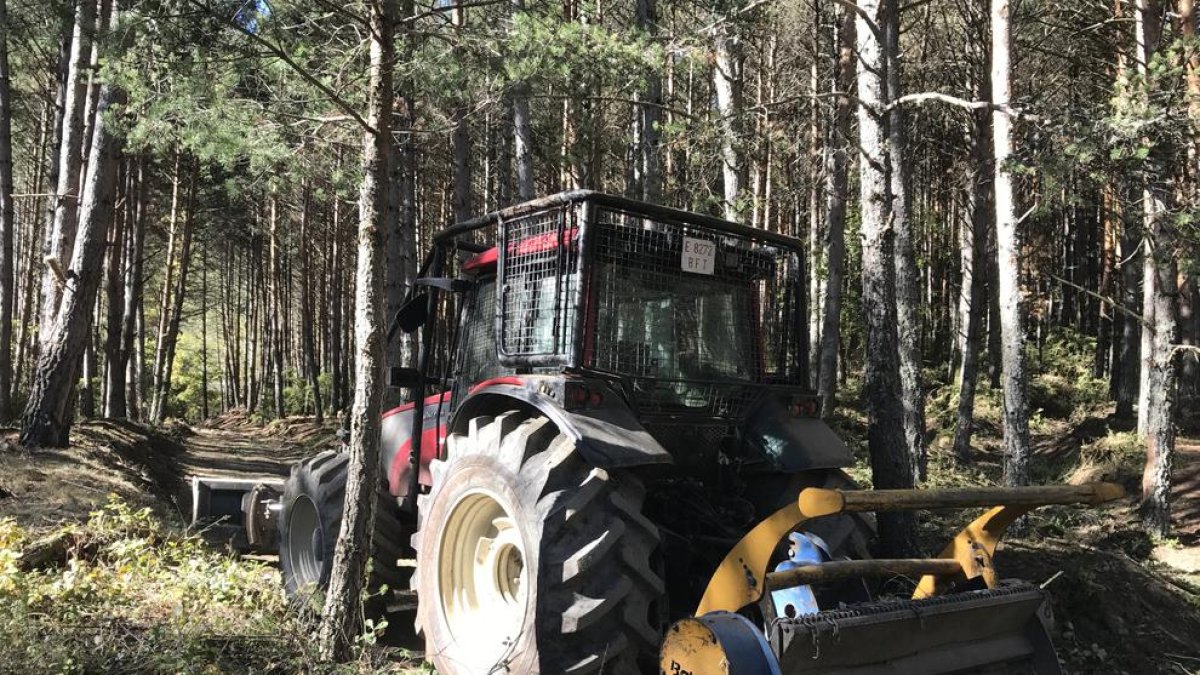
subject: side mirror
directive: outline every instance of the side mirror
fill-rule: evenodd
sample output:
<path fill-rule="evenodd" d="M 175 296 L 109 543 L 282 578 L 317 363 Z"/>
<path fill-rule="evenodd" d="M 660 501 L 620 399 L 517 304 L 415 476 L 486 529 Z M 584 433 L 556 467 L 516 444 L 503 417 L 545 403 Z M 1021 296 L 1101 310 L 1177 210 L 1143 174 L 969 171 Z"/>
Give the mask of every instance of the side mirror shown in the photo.
<path fill-rule="evenodd" d="M 388 370 L 388 374 L 387 383 L 389 387 L 396 388 L 414 388 L 419 384 L 420 378 L 420 373 L 417 369 L 397 366 L 391 366 Z"/>
<path fill-rule="evenodd" d="M 413 333 L 428 321 L 428 304 L 429 296 L 428 292 L 422 292 L 409 299 L 398 311 L 395 318 L 395 323 L 398 328 L 406 333 Z"/>

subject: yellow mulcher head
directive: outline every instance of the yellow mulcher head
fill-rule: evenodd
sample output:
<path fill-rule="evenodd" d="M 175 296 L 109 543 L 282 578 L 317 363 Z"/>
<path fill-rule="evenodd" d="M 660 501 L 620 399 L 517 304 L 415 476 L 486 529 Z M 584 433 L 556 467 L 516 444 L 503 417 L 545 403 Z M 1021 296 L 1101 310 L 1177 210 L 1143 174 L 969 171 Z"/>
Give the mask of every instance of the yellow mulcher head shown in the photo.
<path fill-rule="evenodd" d="M 1086 485 L 952 490 L 901 490 L 851 491 L 806 489 L 795 503 L 783 508 L 751 530 L 725 558 L 710 582 L 694 617 L 677 622 L 667 633 L 661 651 L 661 672 L 672 675 L 776 675 L 797 673 L 925 675 L 979 671 L 1054 674 L 1061 672 L 1048 632 L 1051 617 L 1046 593 L 1036 586 L 1000 581 L 992 562 L 998 542 L 1010 524 L 1035 507 L 1052 504 L 1097 504 L 1123 497 L 1123 488 L 1106 482 Z M 768 574 L 768 564 L 779 542 L 807 520 L 847 512 L 912 510 L 967 507 L 992 507 L 957 534 L 936 559 L 832 561 Z M 775 618 L 762 627 L 739 613 L 774 590 L 853 577 L 889 577 L 899 575 L 921 578 L 912 598 L 870 602 L 808 614 Z"/>

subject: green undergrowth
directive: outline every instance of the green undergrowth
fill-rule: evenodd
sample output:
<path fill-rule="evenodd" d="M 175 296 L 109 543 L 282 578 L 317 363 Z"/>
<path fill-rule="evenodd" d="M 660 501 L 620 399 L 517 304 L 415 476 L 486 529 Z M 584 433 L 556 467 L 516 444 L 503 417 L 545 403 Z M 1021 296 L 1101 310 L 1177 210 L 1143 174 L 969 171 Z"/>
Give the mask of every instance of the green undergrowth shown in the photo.
<path fill-rule="evenodd" d="M 359 636 L 356 661 L 336 667 L 320 667 L 315 657 L 312 625 L 283 599 L 277 570 L 264 562 L 237 558 L 210 548 L 199 538 L 159 520 L 148 508 L 136 509 L 113 497 L 83 525 L 70 525 L 48 533 L 25 530 L 10 519 L 0 520 L 0 672 L 45 673 L 186 673 L 405 672 L 403 661 L 374 647 L 375 632 Z"/>

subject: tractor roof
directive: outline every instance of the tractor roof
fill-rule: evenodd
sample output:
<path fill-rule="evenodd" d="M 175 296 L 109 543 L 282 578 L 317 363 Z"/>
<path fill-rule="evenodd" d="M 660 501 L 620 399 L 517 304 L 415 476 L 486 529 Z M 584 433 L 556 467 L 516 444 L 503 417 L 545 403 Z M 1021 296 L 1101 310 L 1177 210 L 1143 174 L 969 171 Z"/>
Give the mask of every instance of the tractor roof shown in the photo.
<path fill-rule="evenodd" d="M 648 218 L 693 225 L 730 234 L 752 238 L 786 248 L 801 250 L 804 242 L 797 238 L 744 225 L 712 216 L 667 207 L 591 190 L 571 190 L 532 200 L 454 224 L 438 232 L 434 238 L 436 243 L 447 243 L 470 232 L 536 211 L 583 202 L 590 202 L 600 206 L 643 215 Z M 489 246 L 479 246 L 476 251 L 486 257 Z M 482 261 L 476 265 L 488 264 Z"/>

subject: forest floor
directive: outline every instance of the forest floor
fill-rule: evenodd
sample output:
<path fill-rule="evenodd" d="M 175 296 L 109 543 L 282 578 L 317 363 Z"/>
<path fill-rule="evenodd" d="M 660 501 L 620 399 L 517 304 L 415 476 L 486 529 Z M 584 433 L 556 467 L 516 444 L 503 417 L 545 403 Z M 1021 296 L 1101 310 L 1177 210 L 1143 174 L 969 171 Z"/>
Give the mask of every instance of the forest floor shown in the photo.
<path fill-rule="evenodd" d="M 265 557 L 240 558 L 208 543 L 185 526 L 190 511 L 188 475 L 286 475 L 289 464 L 331 443 L 331 430 L 300 418 L 263 425 L 233 413 L 196 428 L 178 424 L 155 430 L 132 423 L 101 420 L 79 423 L 69 449 L 30 453 L 15 447 L 15 430 L 0 428 L 0 596 L 11 600 L 0 611 L 0 671 L 47 672 L 316 672 L 306 622 L 281 600 L 277 568 Z M 1176 538 L 1155 542 L 1137 524 L 1133 497 L 1098 509 L 1049 507 L 1036 512 L 1025 535 L 1004 543 L 998 562 L 1002 574 L 1048 585 L 1056 616 L 1055 642 L 1068 673 L 1200 673 L 1200 438 L 1193 432 L 1179 438 L 1175 495 Z M 1099 414 L 1036 423 L 1034 471 L 1036 482 L 1115 480 L 1137 494 L 1140 451 L 1122 425 Z M 931 446 L 930 486 L 981 485 L 994 481 L 1001 470 L 998 432 L 986 408 L 981 411 L 977 453 L 969 467 L 958 466 L 949 458 L 945 434 L 934 434 Z M 397 647 L 380 648 L 370 633 L 358 662 L 339 672 L 370 673 L 420 671 L 412 653 Z M 972 515 L 952 513 L 927 516 L 921 524 L 922 543 L 930 554 L 940 548 Z M 835 423 L 861 458 L 863 419 L 853 411 Z M 852 473 L 866 483 L 870 474 L 862 464 Z M 66 542 L 46 555 L 46 541 Z"/>

